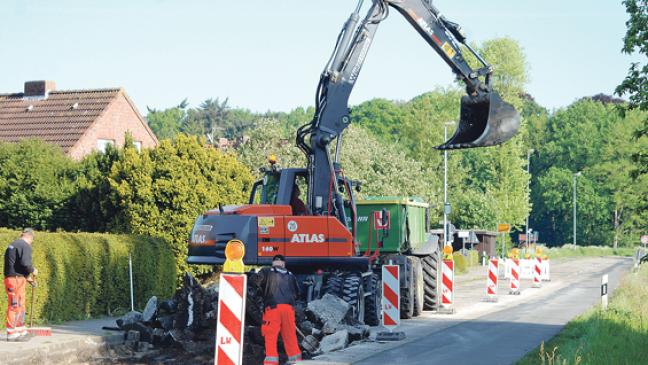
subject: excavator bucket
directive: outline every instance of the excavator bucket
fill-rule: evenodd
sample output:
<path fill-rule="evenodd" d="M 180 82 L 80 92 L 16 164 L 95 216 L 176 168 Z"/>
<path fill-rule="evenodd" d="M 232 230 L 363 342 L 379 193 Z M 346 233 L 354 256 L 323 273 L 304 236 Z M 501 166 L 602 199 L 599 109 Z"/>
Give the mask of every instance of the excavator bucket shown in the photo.
<path fill-rule="evenodd" d="M 519 114 L 511 104 L 504 102 L 496 92 L 493 91 L 475 96 L 466 95 L 461 98 L 460 121 L 458 127 L 452 137 L 442 145 L 435 147 L 441 150 L 481 147 L 491 146 L 503 143 L 511 138 L 517 133 L 520 123 L 520 118 Z"/>

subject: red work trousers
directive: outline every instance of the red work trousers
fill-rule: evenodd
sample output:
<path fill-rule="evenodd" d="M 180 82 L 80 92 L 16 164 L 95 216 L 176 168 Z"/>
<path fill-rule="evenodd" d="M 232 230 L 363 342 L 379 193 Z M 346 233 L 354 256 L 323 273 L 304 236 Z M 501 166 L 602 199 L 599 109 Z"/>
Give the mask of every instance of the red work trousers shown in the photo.
<path fill-rule="evenodd" d="M 273 308 L 266 308 L 263 317 L 262 333 L 265 339 L 265 354 L 264 365 L 279 365 L 279 357 L 277 344 L 279 333 L 281 334 L 284 345 L 289 362 L 293 362 L 301 360 L 301 351 L 299 348 L 296 335 L 295 314 L 291 305 L 285 304 L 280 304 Z"/>
<path fill-rule="evenodd" d="M 26 309 L 25 296 L 26 278 L 22 277 L 6 277 L 4 280 L 5 289 L 8 297 L 8 305 L 6 317 L 6 331 L 8 335 L 16 333 L 20 333 L 25 331 L 24 322 Z"/>

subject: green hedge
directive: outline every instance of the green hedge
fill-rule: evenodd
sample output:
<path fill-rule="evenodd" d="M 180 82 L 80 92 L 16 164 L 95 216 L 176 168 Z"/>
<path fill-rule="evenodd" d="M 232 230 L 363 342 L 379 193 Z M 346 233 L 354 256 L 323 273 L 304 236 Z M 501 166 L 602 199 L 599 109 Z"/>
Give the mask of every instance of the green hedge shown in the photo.
<path fill-rule="evenodd" d="M 34 266 L 39 270 L 34 316 L 40 322 L 55 322 L 87 318 L 120 313 L 130 309 L 130 299 L 128 269 L 128 255 L 132 254 L 133 266 L 135 307 L 141 309 L 151 295 L 166 298 L 171 296 L 175 288 L 176 267 L 173 252 L 167 242 L 143 236 L 87 233 L 49 233 L 37 232 L 33 247 Z M 0 240 L 3 254 L 7 245 L 19 236 L 19 232 L 0 229 Z M 8 300 L 4 293 L 0 297 L 0 312 L 3 319 Z M 28 285 L 27 294 L 27 306 L 30 311 L 31 290 Z M 4 260 L 0 260 L 0 268 L 4 267 Z"/>

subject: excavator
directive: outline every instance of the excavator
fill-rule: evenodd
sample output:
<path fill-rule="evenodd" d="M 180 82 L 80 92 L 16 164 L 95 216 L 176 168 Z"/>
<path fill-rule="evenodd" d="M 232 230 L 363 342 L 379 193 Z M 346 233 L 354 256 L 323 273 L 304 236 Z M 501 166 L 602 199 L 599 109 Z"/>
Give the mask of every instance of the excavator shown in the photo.
<path fill-rule="evenodd" d="M 262 169 L 263 178 L 253 185 L 248 205 L 222 206 L 205 212 L 197 218 L 189 238 L 188 264 L 221 265 L 225 262 L 225 247 L 230 240 L 241 240 L 245 246 L 244 265 L 268 265 L 275 254 L 283 254 L 291 271 L 297 275 L 305 301 L 317 299 L 328 293 L 338 296 L 351 304 L 356 319 L 375 326 L 380 318 L 380 264 L 390 262 L 401 266 L 401 294 L 405 309 L 400 312 L 405 319 L 425 309 L 434 309 L 437 264 L 439 252 L 438 238 L 424 232 L 413 232 L 414 208 L 422 209 L 420 230 L 429 230 L 429 207 L 408 197 L 396 199 L 393 221 L 380 198 L 362 205 L 365 212 L 369 209 L 371 214 L 359 215 L 355 194 L 360 188 L 360 183 L 345 176 L 340 159 L 344 131 L 351 123 L 348 101 L 379 25 L 388 18 L 390 8 L 400 13 L 445 62 L 465 85 L 466 95 L 461 98 L 459 124 L 451 138 L 435 148 L 442 150 L 450 150 L 494 146 L 505 142 L 515 135 L 520 125 L 519 113 L 494 91 L 491 84 L 493 69 L 466 41 L 466 36 L 460 25 L 449 20 L 428 0 L 372 0 L 364 18 L 360 18 L 364 0 L 359 1 L 338 35 L 333 52 L 322 73 L 317 87 L 313 119 L 296 130 L 296 144 L 307 158 L 307 166 L 303 168 L 278 168 L 275 159 L 270 159 L 270 166 Z M 376 233 L 375 243 L 362 242 L 359 225 Z M 388 234 L 398 234 L 399 239 L 395 246 L 386 247 L 383 243 Z M 479 62 L 479 68 L 472 68 L 463 54 L 467 51 Z M 373 238 L 371 233 L 363 237 L 364 242 Z M 301 191 L 305 196 L 306 203 L 300 201 Z"/>

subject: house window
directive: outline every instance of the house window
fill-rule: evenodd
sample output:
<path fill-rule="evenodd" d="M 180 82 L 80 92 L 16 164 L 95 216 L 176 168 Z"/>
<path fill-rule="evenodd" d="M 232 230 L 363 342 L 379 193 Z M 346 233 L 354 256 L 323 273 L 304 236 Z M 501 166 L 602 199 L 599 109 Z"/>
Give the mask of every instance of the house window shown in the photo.
<path fill-rule="evenodd" d="M 97 150 L 101 152 L 105 152 L 107 148 L 108 145 L 113 146 L 115 145 L 115 141 L 114 140 L 104 139 L 98 139 L 97 142 Z"/>
<path fill-rule="evenodd" d="M 134 146 L 138 152 L 141 152 L 142 142 L 140 141 L 133 141 Z"/>

